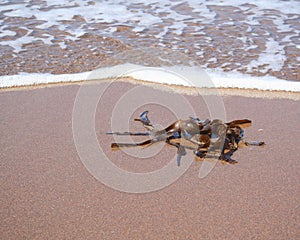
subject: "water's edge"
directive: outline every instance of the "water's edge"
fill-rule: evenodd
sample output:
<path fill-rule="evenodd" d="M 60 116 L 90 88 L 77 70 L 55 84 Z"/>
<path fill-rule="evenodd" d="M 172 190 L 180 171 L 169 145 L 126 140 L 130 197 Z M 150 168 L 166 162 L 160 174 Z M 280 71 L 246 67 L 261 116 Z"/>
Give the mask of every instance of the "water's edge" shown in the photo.
<path fill-rule="evenodd" d="M 96 84 L 105 81 L 115 81 L 129 82 L 135 84 L 141 84 L 162 90 L 191 95 L 210 95 L 214 94 L 266 98 L 274 99 L 275 98 L 283 98 L 287 99 L 300 100 L 300 82 L 282 80 L 272 77 L 255 77 L 238 73 L 224 73 L 210 70 L 206 71 L 196 67 L 178 66 L 153 68 L 155 67 L 147 67 L 131 64 L 124 64 L 105 68 L 100 68 L 94 71 L 72 74 L 57 74 L 23 73 L 18 75 L 4 76 L 0 76 L 0 91 L 10 91 L 41 88 L 55 86 L 70 84 L 80 84 L 91 83 Z"/>
<path fill-rule="evenodd" d="M 93 71 L 71 74 L 26 73 L 22 73 L 17 75 L 0 76 L 0 88 L 17 87 L 53 83 L 60 83 L 82 81 L 87 81 L 111 78 L 132 77 L 132 78 L 149 82 L 173 85 L 179 85 L 188 87 L 209 88 L 226 88 L 249 89 L 253 89 L 267 91 L 277 91 L 300 92 L 300 82 L 283 80 L 270 76 L 256 77 L 235 72 L 229 72 L 227 73 L 210 69 L 204 70 L 198 67 L 182 66 L 148 67 L 128 63 L 107 67 L 99 68 Z"/>

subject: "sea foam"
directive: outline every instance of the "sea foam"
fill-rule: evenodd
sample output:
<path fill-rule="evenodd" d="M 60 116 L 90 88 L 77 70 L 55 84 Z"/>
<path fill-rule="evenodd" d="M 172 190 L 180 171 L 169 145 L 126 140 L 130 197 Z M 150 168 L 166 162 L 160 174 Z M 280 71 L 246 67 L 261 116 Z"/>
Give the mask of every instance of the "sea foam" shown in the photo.
<path fill-rule="evenodd" d="M 270 76 L 264 76 L 260 77 L 252 76 L 235 72 L 222 72 L 218 70 L 214 70 L 210 69 L 204 70 L 198 67 L 180 66 L 152 67 L 148 67 L 132 64 L 122 64 L 111 67 L 100 68 L 94 71 L 71 74 L 53 74 L 31 73 L 21 73 L 17 75 L 4 76 L 0 76 L 0 88 L 17 87 L 53 83 L 60 83 L 97 80 L 110 79 L 115 79 L 123 77 L 131 77 L 135 79 L 155 83 L 190 87 L 207 88 L 227 88 L 250 89 L 254 89 L 268 91 L 277 91 L 300 92 L 300 82 L 296 82 L 283 80 Z"/>

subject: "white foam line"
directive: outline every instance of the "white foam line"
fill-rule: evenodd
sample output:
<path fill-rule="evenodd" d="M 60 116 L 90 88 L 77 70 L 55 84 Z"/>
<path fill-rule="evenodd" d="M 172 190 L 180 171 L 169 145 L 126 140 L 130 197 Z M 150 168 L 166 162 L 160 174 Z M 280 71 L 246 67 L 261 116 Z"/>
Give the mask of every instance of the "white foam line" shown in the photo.
<path fill-rule="evenodd" d="M 208 73 L 217 88 L 231 88 L 250 89 L 254 89 L 268 91 L 283 91 L 296 92 L 300 92 L 300 82 L 283 80 L 275 77 L 269 76 L 256 77 L 234 72 L 233 73 L 215 72 L 208 69 Z"/>
<path fill-rule="evenodd" d="M 81 80 L 85 80 L 89 74 L 88 72 L 83 72 L 85 73 L 71 74 L 59 74 L 59 75 L 44 73 L 21 73 L 18 75 L 16 75 L 0 76 L 0 88 L 15 87 L 27 86 L 51 83 L 59 83 L 77 81 Z"/>
<path fill-rule="evenodd" d="M 40 84 L 73 82 L 80 81 L 84 81 L 131 76 L 136 79 L 155 83 L 179 85 L 188 87 L 195 86 L 201 88 L 227 88 L 250 89 L 255 89 L 267 91 L 279 91 L 300 92 L 300 82 L 297 82 L 282 80 L 270 76 L 256 77 L 234 72 L 226 73 L 216 70 L 208 69 L 205 71 L 197 67 L 176 66 L 170 67 L 162 67 L 158 68 L 141 66 L 132 64 L 123 64 L 112 67 L 100 68 L 94 71 L 72 74 L 61 74 L 57 75 L 53 74 L 29 73 L 21 73 L 18 75 L 4 76 L 0 76 L 0 88 L 27 86 Z"/>

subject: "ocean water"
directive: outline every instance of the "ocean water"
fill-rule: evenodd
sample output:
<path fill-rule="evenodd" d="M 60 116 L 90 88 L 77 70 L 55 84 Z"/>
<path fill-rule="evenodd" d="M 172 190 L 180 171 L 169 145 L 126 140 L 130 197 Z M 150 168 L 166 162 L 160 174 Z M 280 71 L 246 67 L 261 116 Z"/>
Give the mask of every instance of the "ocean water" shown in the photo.
<path fill-rule="evenodd" d="M 265 90 L 282 90 L 299 92 L 300 68 L 300 1 L 296 0 L 256 0 L 250 2 L 243 0 L 231 0 L 227 1 L 215 0 L 208 1 L 202 0 L 123 1 L 119 0 L 98 1 L 94 0 L 2 0 L 0 4 L 0 53 L 0 87 L 27 85 L 39 83 L 71 81 L 90 79 L 93 70 L 103 67 L 125 66 L 125 70 L 143 66 L 170 69 L 184 69 L 185 75 L 192 71 L 205 70 L 213 81 L 215 87 L 254 88 Z M 171 84 L 183 84 L 174 79 L 163 80 L 154 72 L 150 74 L 130 74 L 134 77 L 149 81 L 156 81 Z M 104 76 L 115 77 L 116 72 L 105 72 Z"/>

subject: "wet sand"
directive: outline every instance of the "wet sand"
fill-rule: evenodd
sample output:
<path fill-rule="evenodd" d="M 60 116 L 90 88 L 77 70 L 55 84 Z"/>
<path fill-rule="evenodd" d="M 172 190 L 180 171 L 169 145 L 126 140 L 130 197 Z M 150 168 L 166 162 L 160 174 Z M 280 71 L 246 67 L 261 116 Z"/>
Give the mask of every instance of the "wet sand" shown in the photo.
<path fill-rule="evenodd" d="M 264 141 L 268 144 L 263 148 L 250 147 L 239 150 L 233 157 L 240 162 L 236 165 L 225 165 L 217 164 L 211 173 L 203 179 L 198 178 L 199 164 L 194 163 L 180 179 L 162 190 L 145 194 L 131 194 L 113 190 L 95 179 L 85 168 L 77 154 L 72 135 L 72 112 L 75 98 L 79 88 L 78 84 L 28 90 L 0 92 L 0 118 L 1 208 L 0 239 L 296 239 L 300 236 L 299 225 L 299 167 L 300 151 L 299 138 L 300 130 L 299 126 L 300 106 L 299 101 L 283 99 L 269 99 L 234 96 L 223 96 L 227 120 L 246 118 L 253 120 L 253 126 L 246 130 L 246 138 Z M 121 83 L 112 86 L 100 102 L 101 111 L 97 110 L 95 119 L 97 136 L 102 146 L 115 164 L 130 171 L 146 171 L 156 169 L 167 163 L 164 156 L 175 154 L 175 149 L 164 147 L 161 153 L 152 159 L 142 160 L 132 158 L 121 152 L 109 152 L 109 147 L 113 139 L 100 134 L 109 128 L 111 112 L 115 103 L 122 94 L 135 86 L 128 83 Z M 164 126 L 169 124 L 172 116 L 163 116 L 160 106 L 148 106 L 151 111 L 152 120 Z M 192 103 L 197 101 L 195 96 L 186 96 Z M 199 117 L 204 118 L 206 113 L 197 111 Z M 155 111 L 161 114 L 154 115 Z"/>
<path fill-rule="evenodd" d="M 0 49 L 2 56 L 0 60 L 0 75 L 14 75 L 22 72 L 33 73 L 37 72 L 54 74 L 75 73 L 93 70 L 112 61 L 119 61 L 150 65 L 154 63 L 163 62 L 162 66 L 186 64 L 191 60 L 204 68 L 220 69 L 225 72 L 237 71 L 257 76 L 271 75 L 281 79 L 299 81 L 299 16 L 295 3 L 287 1 L 283 3 L 246 3 L 231 1 L 221 5 L 216 2 L 202 2 L 198 4 L 189 4 L 194 1 L 162 3 L 158 2 L 126 2 L 114 1 L 110 2 L 88 1 L 88 3 L 76 2 L 57 2 L 31 1 L 18 0 L 18 1 L 6 1 L 0 8 L 1 29 L 0 38 Z M 168 56 L 164 62 L 166 50 L 172 50 L 175 54 L 187 56 L 190 60 L 186 60 L 181 56 Z M 152 58 L 143 57 L 142 49 L 153 54 Z"/>

